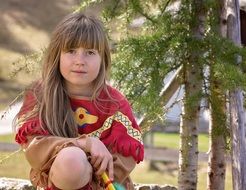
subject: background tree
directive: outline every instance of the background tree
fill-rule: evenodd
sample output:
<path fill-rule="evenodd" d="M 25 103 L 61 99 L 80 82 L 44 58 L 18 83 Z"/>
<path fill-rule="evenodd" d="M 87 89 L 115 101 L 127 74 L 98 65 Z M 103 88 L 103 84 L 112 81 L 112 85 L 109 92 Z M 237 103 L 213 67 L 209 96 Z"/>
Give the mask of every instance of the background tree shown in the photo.
<path fill-rule="evenodd" d="M 192 1 L 186 1 L 186 3 L 183 2 L 181 5 L 180 11 L 190 15 L 190 19 L 187 19 L 188 33 L 189 38 L 187 44 L 188 49 L 187 54 L 187 59 L 183 59 L 182 80 L 184 88 L 183 107 L 182 111 L 180 127 L 180 145 L 179 168 L 178 185 L 178 189 L 182 190 L 189 189 L 197 189 L 197 177 L 198 155 L 198 127 L 199 123 L 200 107 L 202 95 L 203 62 L 202 58 L 204 53 L 204 49 L 200 48 L 194 48 L 194 46 L 190 46 L 191 43 L 199 46 L 204 37 L 205 27 L 206 9 L 202 0 L 196 0 Z M 180 20 L 183 18 L 182 14 L 177 16 Z"/>
<path fill-rule="evenodd" d="M 118 38 L 116 51 L 113 57 L 113 76 L 114 85 L 119 87 L 127 96 L 131 101 L 138 115 L 145 116 L 141 126 L 145 127 L 164 118 L 164 108 L 166 101 L 162 99 L 169 96 L 167 90 L 175 91 L 177 86 L 177 80 L 173 80 L 174 87 L 164 88 L 163 80 L 169 72 L 179 69 L 175 78 L 180 80 L 180 86 L 184 86 L 183 109 L 181 128 L 181 140 L 179 178 L 179 189 L 196 189 L 197 177 L 196 173 L 197 167 L 197 119 L 200 108 L 200 100 L 205 97 L 209 103 L 211 112 L 211 143 L 208 189 L 224 189 L 225 163 L 226 144 L 228 141 L 228 130 L 226 110 L 226 95 L 227 91 L 239 86 L 245 88 L 245 77 L 241 72 L 238 66 L 234 64 L 235 55 L 245 56 L 245 52 L 228 41 L 222 31 L 225 28 L 226 18 L 222 15 L 225 8 L 223 0 L 218 1 L 186 0 L 182 1 L 162 0 L 148 1 L 134 0 L 117 0 L 115 1 L 107 1 L 109 6 L 103 14 L 106 23 L 110 23 L 111 20 L 117 20 L 118 28 L 122 35 Z M 132 30 L 132 23 L 138 21 L 143 22 L 141 29 L 137 29 L 137 34 Z M 81 3 L 81 9 L 87 5 L 103 1 L 92 1 L 88 0 Z M 201 86 L 201 81 L 203 84 L 203 89 Z"/>
<path fill-rule="evenodd" d="M 226 162 L 225 156 L 226 154 L 227 129 L 226 116 L 226 89 L 222 84 L 222 80 L 220 76 L 216 74 L 218 71 L 217 66 L 222 67 L 224 63 L 219 56 L 216 55 L 216 51 L 219 51 L 217 44 L 215 43 L 211 44 L 209 59 L 210 62 L 209 65 L 210 72 L 209 77 L 209 90 L 210 88 L 209 100 L 211 108 L 211 117 L 209 135 L 210 133 L 210 148 L 208 164 L 208 181 L 207 185 L 208 189 L 223 190 L 225 182 Z M 210 33 L 210 38 L 216 38 L 220 41 L 224 39 L 226 34 L 225 27 L 226 0 L 221 0 L 216 2 L 211 8 L 209 21 L 210 21 L 211 32 Z M 221 66 L 218 66 L 220 62 Z M 220 49 L 223 51 L 225 49 Z"/>

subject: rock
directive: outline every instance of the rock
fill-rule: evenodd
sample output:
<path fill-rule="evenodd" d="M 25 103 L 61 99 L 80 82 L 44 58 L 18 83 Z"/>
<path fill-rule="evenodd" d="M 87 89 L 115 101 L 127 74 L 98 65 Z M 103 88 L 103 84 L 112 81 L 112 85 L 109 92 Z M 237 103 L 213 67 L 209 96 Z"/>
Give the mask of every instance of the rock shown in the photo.
<path fill-rule="evenodd" d="M 18 179 L 12 178 L 7 178 L 4 177 L 0 178 L 0 190 L 35 190 L 35 189 L 32 185 L 29 180 Z M 177 190 L 177 188 L 173 186 L 167 185 L 148 184 L 134 184 L 135 190 Z"/>
<path fill-rule="evenodd" d="M 136 184 L 134 185 L 135 189 L 136 190 L 177 190 L 177 188 L 173 186 L 167 185 L 150 184 L 149 184 Z"/>
<path fill-rule="evenodd" d="M 35 189 L 32 185 L 29 180 L 18 179 L 12 178 L 8 178 L 2 177 L 4 178 L 0 178 L 0 190 L 35 190 Z"/>

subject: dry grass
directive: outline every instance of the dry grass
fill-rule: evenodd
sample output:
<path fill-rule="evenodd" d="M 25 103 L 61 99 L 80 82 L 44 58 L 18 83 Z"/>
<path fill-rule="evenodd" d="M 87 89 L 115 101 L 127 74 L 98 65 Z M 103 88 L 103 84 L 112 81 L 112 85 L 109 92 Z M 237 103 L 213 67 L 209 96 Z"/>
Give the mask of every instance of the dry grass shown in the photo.
<path fill-rule="evenodd" d="M 150 168 L 150 162 L 146 160 L 139 164 L 132 173 L 131 176 L 134 182 L 139 183 L 164 184 L 169 184 L 177 186 L 178 172 L 178 163 L 168 161 L 162 162 L 155 162 Z M 0 177 L 2 176 L 28 179 L 28 174 L 30 168 L 24 157 L 23 153 L 18 153 L 17 155 L 13 156 L 7 160 L 2 164 L 0 164 Z M 207 162 L 198 162 L 198 190 L 202 190 L 206 189 L 207 179 Z M 226 177 L 225 184 L 226 182 L 225 190 L 232 190 L 232 181 L 231 166 L 228 162 L 226 173 Z M 180 141 L 178 135 L 162 134 L 162 138 L 160 138 L 160 134 L 156 134 L 157 139 L 159 143 L 163 145 L 166 144 L 166 139 L 171 136 L 176 142 Z M 14 137 L 13 133 L 9 135 L 0 135 L 1 142 L 13 142 Z M 4 157 L 11 154 L 6 152 L 0 152 L 0 161 Z M 202 144 L 206 144 L 207 141 L 206 138 L 201 138 Z M 174 149 L 178 146 L 177 145 L 170 147 Z"/>
<path fill-rule="evenodd" d="M 55 26 L 63 17 L 69 13 L 79 4 L 80 0 L 55 0 L 51 1 L 47 0 L 40 1 L 26 0 L 23 1 L 10 0 L 6 1 L 0 1 L 0 10 L 1 14 L 0 21 L 1 26 L 0 33 L 1 38 L 0 39 L 0 109 L 2 109 L 9 104 L 20 91 L 23 90 L 26 85 L 37 78 L 37 73 L 28 73 L 24 71 L 18 72 L 20 73 L 12 78 L 12 74 L 15 69 L 22 66 L 17 61 L 27 55 L 46 47 L 49 41 L 51 32 Z M 18 64 L 13 65 L 15 62 Z M 38 62 L 34 64 L 40 64 Z"/>
<path fill-rule="evenodd" d="M 177 163 L 169 162 L 157 163 L 155 169 L 150 169 L 149 165 L 149 161 L 145 161 L 138 165 L 132 173 L 131 176 L 135 183 L 140 183 L 163 184 L 169 184 L 177 187 L 178 169 Z M 8 177 L 28 179 L 29 171 L 30 168 L 22 152 L 13 156 L 1 164 L 0 165 L 0 177 Z M 202 190 L 206 189 L 207 180 L 206 182 L 207 174 L 207 164 L 204 162 L 200 162 L 198 172 L 198 190 Z M 232 166 L 228 165 L 226 175 L 225 186 L 225 190 L 232 190 L 232 184 L 231 167 Z M 0 152 L 0 160 L 9 155 L 11 153 L 4 152 Z"/>
<path fill-rule="evenodd" d="M 20 152 L 3 161 L 2 164 L 0 161 L 0 177 L 6 177 L 15 178 L 28 179 L 29 177 L 29 173 L 30 167 L 24 156 L 23 152 Z M 8 152 L 0 152 L 0 160 L 2 160 L 9 156 L 12 153 Z"/>
<path fill-rule="evenodd" d="M 137 166 L 135 170 L 133 171 L 131 175 L 134 182 L 141 183 L 162 184 L 169 184 L 175 186 L 177 186 L 178 173 L 178 165 L 174 163 L 170 162 L 159 163 L 157 170 L 151 170 L 149 167 L 149 163 L 148 161 L 144 161 L 144 162 Z M 208 188 L 206 188 L 207 180 L 207 163 L 203 162 L 199 162 L 198 171 L 198 190 L 204 190 Z M 232 183 L 231 166 L 232 165 L 228 164 L 227 168 L 225 184 L 225 190 L 231 190 L 232 188 Z"/>

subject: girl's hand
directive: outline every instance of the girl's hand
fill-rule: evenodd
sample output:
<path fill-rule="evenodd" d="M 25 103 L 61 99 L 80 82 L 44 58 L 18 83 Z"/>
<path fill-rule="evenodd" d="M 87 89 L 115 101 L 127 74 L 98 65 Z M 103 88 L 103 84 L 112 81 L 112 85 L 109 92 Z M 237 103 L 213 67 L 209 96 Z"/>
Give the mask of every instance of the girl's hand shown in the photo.
<path fill-rule="evenodd" d="M 106 147 L 98 138 L 92 137 L 87 137 L 86 140 L 86 151 L 90 153 L 91 154 L 91 158 L 90 162 L 93 167 L 96 171 L 96 175 L 97 175 L 101 176 L 103 172 L 108 171 L 108 173 L 110 180 L 113 180 L 113 159 L 111 154 Z"/>
<path fill-rule="evenodd" d="M 96 168 L 96 174 L 98 175 L 102 175 L 103 172 L 107 170 L 109 174 L 111 180 L 113 180 L 113 159 L 111 154 L 106 147 L 98 138 L 90 137 L 89 138 L 90 142 L 91 140 L 90 147 L 88 147 L 91 154 L 91 158 L 90 162 L 92 165 L 95 170 Z"/>

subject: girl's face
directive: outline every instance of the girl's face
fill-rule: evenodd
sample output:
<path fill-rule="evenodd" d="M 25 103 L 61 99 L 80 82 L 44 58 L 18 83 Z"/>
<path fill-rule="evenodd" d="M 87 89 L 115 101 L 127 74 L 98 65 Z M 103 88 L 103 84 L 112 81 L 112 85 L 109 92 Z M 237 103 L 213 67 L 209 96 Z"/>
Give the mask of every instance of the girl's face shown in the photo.
<path fill-rule="evenodd" d="M 65 80 L 65 84 L 68 91 L 71 95 L 84 96 L 91 96 L 93 87 L 93 81 L 97 78 L 100 68 L 101 62 L 101 58 L 98 51 L 94 49 L 87 49 L 80 47 L 78 48 L 70 49 L 70 50 L 61 52 L 60 61 L 60 70 L 61 74 Z"/>

